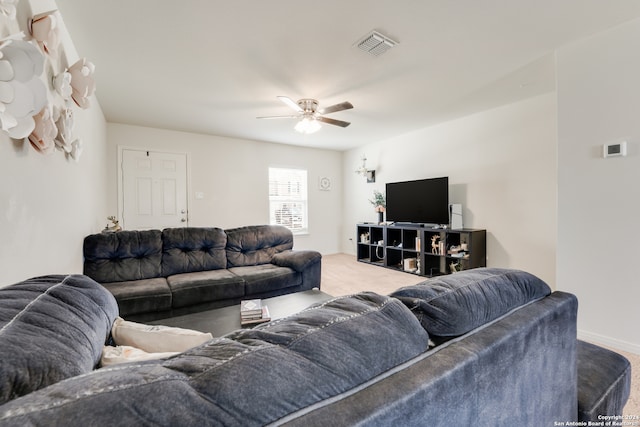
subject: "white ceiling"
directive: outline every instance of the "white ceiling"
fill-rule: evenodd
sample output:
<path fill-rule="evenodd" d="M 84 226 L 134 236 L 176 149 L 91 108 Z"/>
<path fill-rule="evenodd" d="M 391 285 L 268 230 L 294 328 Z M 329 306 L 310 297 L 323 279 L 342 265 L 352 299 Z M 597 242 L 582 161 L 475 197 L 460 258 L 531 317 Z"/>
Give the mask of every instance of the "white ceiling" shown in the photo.
<path fill-rule="evenodd" d="M 96 64 L 96 95 L 108 122 L 120 123 L 298 145 L 344 150 L 429 126 L 433 124 L 554 90 L 554 49 L 640 16 L 640 0 L 297 0 L 57 0 L 58 7 L 80 55 Z M 355 109 L 333 113 L 328 117 L 353 122 L 347 129 L 326 125 L 314 135 L 300 135 L 293 130 L 295 119 L 257 120 L 256 116 L 289 115 L 292 111 L 277 99 L 277 95 L 317 99 L 322 107 L 349 100 Z M 400 43 L 377 58 L 359 50 L 354 45 L 374 28 Z"/>

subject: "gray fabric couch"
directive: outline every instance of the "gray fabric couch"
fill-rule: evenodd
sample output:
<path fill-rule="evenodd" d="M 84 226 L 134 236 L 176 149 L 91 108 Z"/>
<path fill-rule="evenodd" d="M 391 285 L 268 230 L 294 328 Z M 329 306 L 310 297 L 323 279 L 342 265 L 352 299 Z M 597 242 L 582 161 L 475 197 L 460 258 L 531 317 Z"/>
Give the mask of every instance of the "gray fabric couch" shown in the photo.
<path fill-rule="evenodd" d="M 104 343 L 106 326 L 117 313 L 116 301 L 105 289 L 85 276 L 39 278 L 0 290 L 0 397 L 0 426 L 122 426 L 143 425 L 176 426 L 259 426 L 266 425 L 309 426 L 551 426 L 578 420 L 578 376 L 576 328 L 577 300 L 572 294 L 550 291 L 546 284 L 530 274 L 514 270 L 478 269 L 398 290 L 393 297 L 368 292 L 336 298 L 289 317 L 219 337 L 169 359 L 127 364 L 92 370 L 96 348 Z M 617 389 L 606 396 L 608 411 L 620 412 L 628 396 L 628 371 L 620 378 L 608 378 Z M 24 372 L 10 360 L 39 359 L 39 364 Z M 78 322 L 80 334 L 66 333 L 61 346 L 49 345 Z M 37 375 L 39 371 L 61 371 L 57 376 Z M 430 336 L 440 336 L 440 345 L 430 346 Z M 76 360 L 76 350 L 83 354 L 81 363 Z"/>
<path fill-rule="evenodd" d="M 122 317 L 140 321 L 158 319 L 238 303 L 241 299 L 264 298 L 321 287 L 321 254 L 315 251 L 293 251 L 293 234 L 283 226 L 259 225 L 224 230 L 217 228 L 171 228 L 162 230 L 126 231 L 90 235 L 83 240 L 84 274 L 102 284 L 115 296 Z"/>

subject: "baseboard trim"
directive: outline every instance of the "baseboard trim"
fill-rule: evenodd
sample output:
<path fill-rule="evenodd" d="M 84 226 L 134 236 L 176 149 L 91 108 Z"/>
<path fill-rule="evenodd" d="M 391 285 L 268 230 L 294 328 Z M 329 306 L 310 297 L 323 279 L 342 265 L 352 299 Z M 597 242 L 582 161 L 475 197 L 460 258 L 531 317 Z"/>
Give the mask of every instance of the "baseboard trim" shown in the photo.
<path fill-rule="evenodd" d="M 583 340 L 588 341 L 621 350 L 640 355 L 640 345 L 594 333 L 582 330 L 578 330 L 577 334 L 579 339 Z"/>

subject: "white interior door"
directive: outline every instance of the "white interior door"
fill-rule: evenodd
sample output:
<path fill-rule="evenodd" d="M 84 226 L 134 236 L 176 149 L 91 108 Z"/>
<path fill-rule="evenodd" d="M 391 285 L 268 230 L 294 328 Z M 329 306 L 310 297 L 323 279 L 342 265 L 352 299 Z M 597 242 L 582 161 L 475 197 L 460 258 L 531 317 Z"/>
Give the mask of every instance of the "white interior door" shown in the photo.
<path fill-rule="evenodd" d="M 161 229 L 171 227 L 182 227 L 188 225 L 187 194 L 187 155 L 183 153 L 169 153 L 130 149 L 123 149 L 121 153 L 121 191 L 122 211 L 121 220 L 124 229 Z"/>

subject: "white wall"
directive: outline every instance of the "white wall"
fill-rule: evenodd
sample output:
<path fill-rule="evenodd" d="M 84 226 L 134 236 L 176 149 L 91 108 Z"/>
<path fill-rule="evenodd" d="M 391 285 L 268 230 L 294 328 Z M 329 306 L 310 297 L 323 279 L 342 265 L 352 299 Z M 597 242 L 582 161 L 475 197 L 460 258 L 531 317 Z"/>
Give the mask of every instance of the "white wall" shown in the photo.
<path fill-rule="evenodd" d="M 107 130 L 109 145 L 109 210 L 115 214 L 117 210 L 116 161 L 118 146 L 146 148 L 152 150 L 181 151 L 189 154 L 191 169 L 189 203 L 190 226 L 204 226 L 225 228 L 268 223 L 268 169 L 271 165 L 308 169 L 309 199 L 309 234 L 295 237 L 294 245 L 296 249 L 315 249 L 325 254 L 339 252 L 342 191 L 342 157 L 340 152 L 197 134 L 118 124 L 109 124 Z M 319 191 L 318 180 L 322 175 L 332 179 L 332 191 Z M 195 191 L 204 193 L 204 199 L 195 199 Z"/>
<path fill-rule="evenodd" d="M 384 183 L 442 176 L 448 176 L 450 185 L 450 202 L 463 204 L 464 227 L 487 229 L 488 266 L 519 268 L 536 274 L 553 287 L 555 283 L 556 209 L 556 105 L 555 94 L 547 94 L 517 103 L 441 124 L 347 152 L 344 158 L 344 230 L 341 243 L 344 252 L 355 253 L 355 224 L 364 221 L 376 221 L 376 215 L 368 199 L 372 198 L 374 189 L 384 190 Z M 376 184 L 367 184 L 364 178 L 354 174 L 363 153 L 367 155 L 367 168 L 376 170 Z"/>
<path fill-rule="evenodd" d="M 580 336 L 640 354 L 640 277 L 638 266 L 640 232 L 638 221 L 640 209 L 640 58 L 640 19 L 561 49 L 557 54 L 559 171 L 558 188 L 559 197 L 558 218 L 558 285 L 560 289 L 577 294 L 580 303 L 578 325 Z M 602 144 L 627 140 L 629 153 L 626 157 L 603 159 Z"/>
<path fill-rule="evenodd" d="M 25 141 L 12 140 L 5 133 L 0 132 L 0 210 L 0 287 L 39 275 L 58 273 L 82 273 L 82 241 L 86 235 L 100 230 L 106 222 L 106 126 L 100 107 L 94 97 L 90 110 L 74 109 L 76 119 L 75 134 L 84 141 L 84 151 L 78 164 L 69 160 L 59 151 L 47 156 L 38 153 Z M 28 16 L 55 8 L 55 3 L 48 1 L 19 2 L 18 20 L 21 30 L 25 30 Z M 17 23 L 10 23 L 3 17 L 0 22 L 1 37 L 15 32 Z M 64 51 L 71 64 L 79 58 L 65 34 Z"/>

